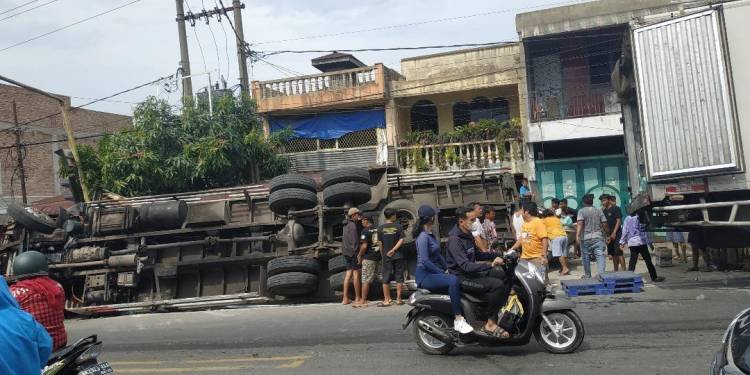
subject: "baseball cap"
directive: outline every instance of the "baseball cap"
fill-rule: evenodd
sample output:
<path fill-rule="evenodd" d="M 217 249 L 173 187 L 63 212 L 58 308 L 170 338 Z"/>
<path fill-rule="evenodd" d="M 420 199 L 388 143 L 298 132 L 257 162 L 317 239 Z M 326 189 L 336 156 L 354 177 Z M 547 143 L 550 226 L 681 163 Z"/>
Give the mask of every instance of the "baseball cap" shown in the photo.
<path fill-rule="evenodd" d="M 355 207 L 352 207 L 348 210 L 347 215 L 351 217 L 352 216 L 356 214 L 360 213 L 360 211 L 359 209 Z"/>
<path fill-rule="evenodd" d="M 438 214 L 439 210 L 432 207 L 428 205 L 421 205 L 418 210 L 418 216 L 421 217 L 432 217 Z"/>

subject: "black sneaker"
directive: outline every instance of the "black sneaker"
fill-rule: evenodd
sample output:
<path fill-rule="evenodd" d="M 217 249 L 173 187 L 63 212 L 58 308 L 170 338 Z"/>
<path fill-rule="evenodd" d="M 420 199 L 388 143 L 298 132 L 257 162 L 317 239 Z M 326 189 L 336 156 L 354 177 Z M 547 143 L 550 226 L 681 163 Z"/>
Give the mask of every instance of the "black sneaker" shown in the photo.
<path fill-rule="evenodd" d="M 652 280 L 653 282 L 658 283 L 656 282 L 661 282 L 665 281 L 665 278 L 660 276 L 661 277 L 658 277 Z"/>

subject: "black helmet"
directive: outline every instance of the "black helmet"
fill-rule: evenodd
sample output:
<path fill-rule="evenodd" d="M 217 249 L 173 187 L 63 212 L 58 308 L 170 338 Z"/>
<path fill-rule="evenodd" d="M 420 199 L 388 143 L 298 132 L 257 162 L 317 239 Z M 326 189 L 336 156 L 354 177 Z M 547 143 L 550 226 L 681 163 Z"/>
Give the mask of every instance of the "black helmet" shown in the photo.
<path fill-rule="evenodd" d="M 35 251 L 28 251 L 20 254 L 15 257 L 13 263 L 13 276 L 16 278 L 35 275 L 46 274 L 48 270 L 47 260 L 46 256 L 39 252 Z"/>

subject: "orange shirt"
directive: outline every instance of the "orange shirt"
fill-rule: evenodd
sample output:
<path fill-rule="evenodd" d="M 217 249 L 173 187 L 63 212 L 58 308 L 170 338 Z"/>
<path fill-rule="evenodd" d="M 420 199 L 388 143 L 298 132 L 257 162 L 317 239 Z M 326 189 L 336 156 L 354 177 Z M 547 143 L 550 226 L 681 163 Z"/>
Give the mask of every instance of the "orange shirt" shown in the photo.
<path fill-rule="evenodd" d="M 555 216 L 550 216 L 542 219 L 545 225 L 547 232 L 549 238 L 552 239 L 565 236 L 567 235 L 563 228 L 561 220 Z"/>
<path fill-rule="evenodd" d="M 548 238 L 546 227 L 544 223 L 541 219 L 535 217 L 529 221 L 523 223 L 521 235 L 522 253 L 521 258 L 526 259 L 530 259 L 544 257 L 542 242 L 543 239 Z"/>

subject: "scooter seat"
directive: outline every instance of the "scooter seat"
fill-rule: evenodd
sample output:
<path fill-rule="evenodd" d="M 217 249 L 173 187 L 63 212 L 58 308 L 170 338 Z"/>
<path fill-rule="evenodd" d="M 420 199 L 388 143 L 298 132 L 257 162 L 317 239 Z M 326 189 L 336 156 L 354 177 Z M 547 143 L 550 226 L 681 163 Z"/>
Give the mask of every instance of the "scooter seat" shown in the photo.
<path fill-rule="evenodd" d="M 462 297 L 470 302 L 475 303 L 481 303 L 482 301 L 481 299 L 477 297 L 470 294 L 465 293 L 461 293 Z"/>
<path fill-rule="evenodd" d="M 418 288 L 417 291 L 419 294 L 431 294 L 433 293 L 429 290 L 421 288 Z"/>

